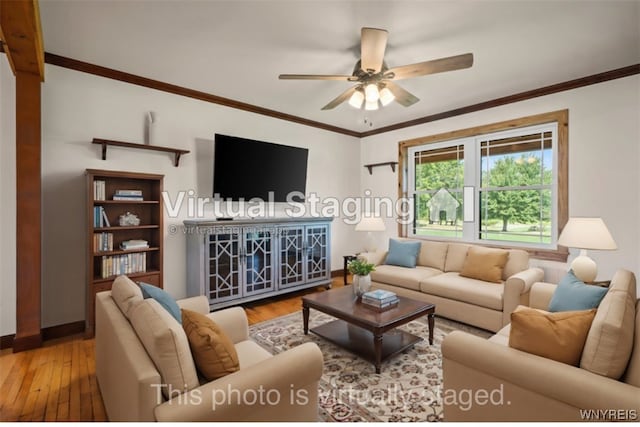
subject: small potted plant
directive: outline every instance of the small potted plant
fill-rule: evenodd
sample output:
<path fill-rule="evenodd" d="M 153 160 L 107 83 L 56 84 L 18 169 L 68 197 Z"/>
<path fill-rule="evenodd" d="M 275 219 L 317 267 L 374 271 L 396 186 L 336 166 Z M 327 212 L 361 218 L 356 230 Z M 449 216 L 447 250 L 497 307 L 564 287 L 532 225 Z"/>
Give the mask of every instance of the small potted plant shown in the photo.
<path fill-rule="evenodd" d="M 364 260 L 360 259 L 355 259 L 348 263 L 348 271 L 353 274 L 353 290 L 355 295 L 359 297 L 371 288 L 371 278 L 370 273 L 375 270 L 375 265 Z"/>

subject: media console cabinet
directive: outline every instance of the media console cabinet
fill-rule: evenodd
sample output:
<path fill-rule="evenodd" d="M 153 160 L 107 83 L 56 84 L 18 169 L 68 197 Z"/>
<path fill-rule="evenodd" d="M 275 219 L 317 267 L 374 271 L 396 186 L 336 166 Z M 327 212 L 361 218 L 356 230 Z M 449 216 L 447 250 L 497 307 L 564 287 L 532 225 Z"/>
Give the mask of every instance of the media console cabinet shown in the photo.
<path fill-rule="evenodd" d="M 323 285 L 330 287 L 331 283 L 330 247 L 332 218 L 276 218 L 223 221 L 207 220 L 185 220 L 184 224 L 187 237 L 187 296 L 206 295 L 212 310 L 311 287 Z"/>

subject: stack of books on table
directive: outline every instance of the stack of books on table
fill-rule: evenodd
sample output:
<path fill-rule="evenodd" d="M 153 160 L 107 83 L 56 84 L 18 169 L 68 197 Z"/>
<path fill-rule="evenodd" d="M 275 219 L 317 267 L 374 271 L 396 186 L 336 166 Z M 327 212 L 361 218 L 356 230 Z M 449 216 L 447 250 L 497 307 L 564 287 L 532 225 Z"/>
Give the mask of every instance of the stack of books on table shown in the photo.
<path fill-rule="evenodd" d="M 148 242 L 145 240 L 126 240 L 128 241 L 124 241 L 120 244 L 120 248 L 123 250 L 131 250 L 149 248 Z"/>
<path fill-rule="evenodd" d="M 366 292 L 362 295 L 362 303 L 367 306 L 376 310 L 380 311 L 384 311 L 392 308 L 397 306 L 399 301 L 397 295 L 393 292 L 385 290 L 376 290 L 372 291 Z"/>
<path fill-rule="evenodd" d="M 125 201 L 144 201 L 143 197 L 142 190 L 116 190 L 112 200 Z"/>

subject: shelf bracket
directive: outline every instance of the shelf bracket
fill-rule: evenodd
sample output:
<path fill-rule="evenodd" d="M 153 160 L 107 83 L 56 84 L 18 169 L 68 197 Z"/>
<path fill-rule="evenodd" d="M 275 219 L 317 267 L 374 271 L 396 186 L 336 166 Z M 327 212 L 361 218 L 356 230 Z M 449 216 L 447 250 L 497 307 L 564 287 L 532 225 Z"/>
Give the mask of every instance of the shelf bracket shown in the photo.
<path fill-rule="evenodd" d="M 368 169 L 370 175 L 372 175 L 372 171 L 374 167 L 385 166 L 390 166 L 392 171 L 395 172 L 396 170 L 396 166 L 399 162 L 381 162 L 383 163 L 369 164 L 363 166 Z"/>

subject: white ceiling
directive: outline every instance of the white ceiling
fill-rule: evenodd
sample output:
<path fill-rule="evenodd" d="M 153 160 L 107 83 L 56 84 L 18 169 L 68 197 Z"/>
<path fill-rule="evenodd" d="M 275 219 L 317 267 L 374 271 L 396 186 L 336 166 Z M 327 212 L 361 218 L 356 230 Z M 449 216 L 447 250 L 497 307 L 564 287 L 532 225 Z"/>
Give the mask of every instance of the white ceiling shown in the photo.
<path fill-rule="evenodd" d="M 202 91 L 360 132 L 528 90 L 626 66 L 640 62 L 640 1 L 634 1 L 349 1 L 244 1 L 80 1 L 40 0 L 45 50 L 52 53 Z M 391 67 L 472 52 L 475 60 L 472 68 L 410 79 L 398 83 L 422 100 L 407 109 L 395 103 L 375 112 L 356 110 L 345 103 L 333 110 L 321 111 L 322 107 L 353 83 L 336 81 L 280 81 L 277 76 L 282 73 L 323 74 L 350 74 L 359 56 L 360 30 L 364 26 L 382 28 L 390 32 L 385 61 Z M 373 128 L 363 122 L 366 117 L 373 123 Z"/>

